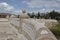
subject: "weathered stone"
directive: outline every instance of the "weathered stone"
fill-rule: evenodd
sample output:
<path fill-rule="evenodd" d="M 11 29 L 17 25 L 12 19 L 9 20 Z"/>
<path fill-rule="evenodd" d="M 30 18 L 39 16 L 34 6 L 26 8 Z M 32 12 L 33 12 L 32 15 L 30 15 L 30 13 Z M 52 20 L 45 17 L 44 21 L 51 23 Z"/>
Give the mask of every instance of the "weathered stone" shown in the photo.
<path fill-rule="evenodd" d="M 36 19 L 36 20 L 35 19 L 31 19 L 29 18 L 29 19 L 27 19 L 28 18 L 28 16 L 25 17 L 25 16 L 23 17 L 23 16 L 20 19 L 14 18 L 12 19 L 10 18 L 10 20 L 7 19 L 7 21 L 4 21 L 5 19 L 3 19 L 2 21 L 0 21 L 0 40 L 57 40 L 56 37 L 53 35 L 53 33 L 45 26 L 45 22 L 41 20 L 41 21 L 39 19 Z M 25 13 L 25 11 L 22 12 Z M 24 14 L 23 15 L 24 15 Z M 0 20 L 1 20 L 1 19 Z"/>

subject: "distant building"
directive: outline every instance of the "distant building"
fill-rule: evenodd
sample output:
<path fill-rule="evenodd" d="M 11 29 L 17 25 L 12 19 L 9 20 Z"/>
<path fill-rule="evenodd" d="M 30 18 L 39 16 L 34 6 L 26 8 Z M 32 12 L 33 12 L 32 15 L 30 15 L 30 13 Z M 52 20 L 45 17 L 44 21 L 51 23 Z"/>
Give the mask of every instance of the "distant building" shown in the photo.
<path fill-rule="evenodd" d="M 15 15 L 13 14 L 9 17 L 12 18 L 18 18 L 18 15 Z"/>
<path fill-rule="evenodd" d="M 0 13 L 0 18 L 6 18 L 8 15 L 10 18 L 11 14 L 7 13 Z"/>

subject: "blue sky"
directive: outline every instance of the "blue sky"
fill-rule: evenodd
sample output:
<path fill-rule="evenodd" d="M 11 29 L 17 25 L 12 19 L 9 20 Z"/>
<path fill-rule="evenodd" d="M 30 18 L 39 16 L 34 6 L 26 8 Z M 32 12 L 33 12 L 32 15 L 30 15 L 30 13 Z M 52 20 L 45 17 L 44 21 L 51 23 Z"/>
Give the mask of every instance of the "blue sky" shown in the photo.
<path fill-rule="evenodd" d="M 24 9 L 28 12 L 33 12 L 37 13 L 38 11 L 41 12 L 48 12 L 54 10 L 59 11 L 60 13 L 60 0 L 0 0 L 0 11 L 1 13 L 4 12 L 15 14 L 20 14 L 22 10 L 23 9 Z"/>

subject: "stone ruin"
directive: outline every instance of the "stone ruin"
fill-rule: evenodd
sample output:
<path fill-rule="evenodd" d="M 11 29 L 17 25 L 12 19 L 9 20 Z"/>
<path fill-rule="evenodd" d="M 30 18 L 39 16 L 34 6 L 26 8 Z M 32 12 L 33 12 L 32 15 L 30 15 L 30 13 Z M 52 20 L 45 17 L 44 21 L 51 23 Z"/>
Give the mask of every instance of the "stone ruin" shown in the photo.
<path fill-rule="evenodd" d="M 26 12 L 24 9 L 22 12 L 23 14 L 19 17 L 21 18 L 9 18 L 9 20 L 7 19 L 5 19 L 2 21 L 1 22 L 2 18 L 0 20 L 0 40 L 58 40 L 56 38 L 50 30 L 45 26 L 45 22 L 42 22 L 38 19 L 34 20 L 36 19 L 33 19 L 29 18 L 29 16 L 25 14 Z M 5 20 L 5 21 L 4 22 L 4 20 Z"/>

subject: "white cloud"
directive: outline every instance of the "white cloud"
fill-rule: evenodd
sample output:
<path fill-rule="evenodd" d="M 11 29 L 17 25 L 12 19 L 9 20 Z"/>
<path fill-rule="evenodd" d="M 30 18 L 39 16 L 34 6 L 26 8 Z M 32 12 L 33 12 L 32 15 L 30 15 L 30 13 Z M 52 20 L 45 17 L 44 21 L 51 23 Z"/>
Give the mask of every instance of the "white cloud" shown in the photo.
<path fill-rule="evenodd" d="M 52 11 L 54 9 L 42 9 L 38 10 L 30 10 L 29 13 L 33 13 L 31 12 L 38 13 L 39 12 L 44 13 Z"/>
<path fill-rule="evenodd" d="M 22 1 L 22 3 L 26 3 L 26 1 Z"/>
<path fill-rule="evenodd" d="M 14 9 L 14 7 L 7 4 L 8 3 L 3 2 L 1 3 L 0 4 L 0 9 L 8 11 L 10 11 Z"/>
<path fill-rule="evenodd" d="M 21 10 L 16 10 L 16 8 L 14 8 L 14 7 L 10 5 L 5 2 L 1 2 L 3 3 L 0 3 L 0 14 L 2 11 L 2 13 L 6 12 L 5 13 L 9 12 L 8 13 L 16 14 L 20 14 L 21 12 Z"/>
<path fill-rule="evenodd" d="M 60 3 L 58 3 L 59 0 L 32 0 L 28 2 L 28 1 L 23 2 L 27 5 L 27 7 L 34 9 L 34 8 L 36 9 L 36 8 L 39 8 L 41 12 L 43 10 L 43 11 L 49 11 L 56 8 L 57 9 L 57 8 L 60 8 Z M 42 8 L 42 9 L 41 9 Z M 44 10 L 43 9 L 44 9 Z M 39 11 L 39 10 L 38 10 Z"/>
<path fill-rule="evenodd" d="M 60 0 L 56 0 L 59 1 L 60 1 Z"/>
<path fill-rule="evenodd" d="M 27 3 L 28 7 L 35 8 L 33 7 L 37 8 L 44 7 L 49 7 L 47 8 L 52 7 L 59 7 L 60 5 L 60 4 L 59 4 L 55 1 L 53 0 L 49 1 L 51 0 L 46 1 L 48 0 L 31 0 L 30 2 L 26 2 L 26 5 Z"/>
<path fill-rule="evenodd" d="M 23 10 L 16 10 L 11 13 L 18 15 L 19 14 L 20 15 L 22 11 Z"/>

